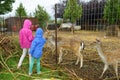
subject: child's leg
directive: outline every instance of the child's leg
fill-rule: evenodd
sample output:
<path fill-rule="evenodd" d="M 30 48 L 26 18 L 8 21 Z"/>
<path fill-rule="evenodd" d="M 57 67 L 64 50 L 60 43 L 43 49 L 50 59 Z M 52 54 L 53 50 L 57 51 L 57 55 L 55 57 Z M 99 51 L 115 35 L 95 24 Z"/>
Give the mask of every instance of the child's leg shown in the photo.
<path fill-rule="evenodd" d="M 25 48 L 23 48 L 22 57 L 21 55 L 18 65 L 17 69 L 18 68 L 21 66 L 24 59 L 26 55 L 27 51 L 27 49 Z"/>
<path fill-rule="evenodd" d="M 37 61 L 37 74 L 40 74 L 40 58 L 36 59 Z"/>
<path fill-rule="evenodd" d="M 31 57 L 31 56 L 29 52 L 30 52 L 30 49 L 28 49 L 28 53 L 29 59 L 29 63 L 30 65 L 30 61 L 31 59 L 30 60 Z"/>
<path fill-rule="evenodd" d="M 32 73 L 32 69 L 34 64 L 34 59 L 35 58 L 31 57 L 29 67 L 29 75 L 33 74 Z"/>

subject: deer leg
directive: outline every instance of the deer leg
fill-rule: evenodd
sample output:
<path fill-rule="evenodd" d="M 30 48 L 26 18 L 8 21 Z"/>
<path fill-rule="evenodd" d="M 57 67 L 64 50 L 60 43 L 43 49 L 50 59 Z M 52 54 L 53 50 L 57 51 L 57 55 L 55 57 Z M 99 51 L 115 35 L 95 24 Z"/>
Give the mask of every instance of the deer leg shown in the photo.
<path fill-rule="evenodd" d="M 55 53 L 55 47 L 52 51 L 52 57 Z"/>
<path fill-rule="evenodd" d="M 108 68 L 108 64 L 105 64 L 104 67 L 103 71 L 100 77 L 101 79 L 104 73 L 107 69 Z"/>
<path fill-rule="evenodd" d="M 75 65 L 77 65 L 80 59 L 77 55 L 77 59 Z"/>
<path fill-rule="evenodd" d="M 68 53 L 68 51 L 64 50 L 65 52 L 64 56 L 66 56 Z"/>
<path fill-rule="evenodd" d="M 116 74 L 117 80 L 119 80 L 118 73 L 118 63 L 117 62 L 113 65 L 114 67 L 114 69 Z"/>
<path fill-rule="evenodd" d="M 77 58 L 75 65 L 77 65 L 80 60 L 80 56 L 79 53 L 80 55 L 79 49 L 77 53 L 79 54 L 74 54 L 78 57 Z"/>
<path fill-rule="evenodd" d="M 62 60 L 62 56 L 63 52 L 61 47 L 59 55 L 59 59 L 58 63 L 59 65 Z"/>
<path fill-rule="evenodd" d="M 81 63 L 80 64 L 80 69 L 83 65 L 83 56 L 84 55 L 80 54 Z"/>
<path fill-rule="evenodd" d="M 75 55 L 77 56 L 77 59 L 75 65 L 79 64 L 78 63 L 79 61 L 80 63 L 80 69 L 83 65 L 83 57 L 81 53 L 79 51 L 79 55 Z M 81 61 L 82 62 L 80 62 L 80 61 Z"/>

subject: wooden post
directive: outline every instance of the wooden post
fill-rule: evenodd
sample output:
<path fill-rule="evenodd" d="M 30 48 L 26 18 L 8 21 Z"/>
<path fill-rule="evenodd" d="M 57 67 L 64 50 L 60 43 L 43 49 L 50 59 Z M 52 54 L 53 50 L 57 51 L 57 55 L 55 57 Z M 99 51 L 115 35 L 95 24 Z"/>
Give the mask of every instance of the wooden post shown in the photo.
<path fill-rule="evenodd" d="M 55 28 L 56 26 L 55 33 L 55 44 L 56 56 L 56 65 L 58 61 L 57 58 L 57 4 L 55 4 Z"/>

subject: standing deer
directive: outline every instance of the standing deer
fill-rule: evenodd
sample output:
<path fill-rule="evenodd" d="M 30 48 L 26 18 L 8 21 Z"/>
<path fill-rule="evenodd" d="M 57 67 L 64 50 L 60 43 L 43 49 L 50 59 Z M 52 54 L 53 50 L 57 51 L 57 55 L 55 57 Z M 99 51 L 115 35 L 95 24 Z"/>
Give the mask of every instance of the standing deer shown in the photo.
<path fill-rule="evenodd" d="M 118 73 L 118 64 L 120 60 L 120 52 L 119 54 L 120 50 L 120 49 L 115 50 L 110 52 L 103 52 L 101 46 L 101 41 L 97 39 L 95 39 L 97 40 L 91 44 L 93 44 L 94 43 L 95 47 L 96 48 L 101 59 L 104 63 L 104 68 L 102 73 L 100 77 L 101 79 L 103 75 L 108 68 L 109 65 L 112 65 L 114 68 L 117 78 L 117 80 L 119 80 Z"/>
<path fill-rule="evenodd" d="M 58 61 L 58 65 L 61 61 L 62 63 L 62 57 L 64 53 L 63 52 L 64 50 L 69 49 L 70 50 L 76 55 L 77 59 L 75 65 L 76 63 L 76 65 L 80 62 L 80 69 L 83 65 L 83 55 L 80 53 L 83 51 L 85 46 L 83 41 L 78 39 L 70 39 L 68 40 L 62 37 L 58 37 L 57 41 L 58 39 L 57 46 L 58 51 L 57 49 L 59 56 Z M 55 47 L 55 37 L 53 33 L 54 32 L 49 32 L 45 34 L 49 34 L 47 36 L 48 39 L 46 40 L 49 42 Z M 81 63 L 80 61 L 81 60 Z"/>

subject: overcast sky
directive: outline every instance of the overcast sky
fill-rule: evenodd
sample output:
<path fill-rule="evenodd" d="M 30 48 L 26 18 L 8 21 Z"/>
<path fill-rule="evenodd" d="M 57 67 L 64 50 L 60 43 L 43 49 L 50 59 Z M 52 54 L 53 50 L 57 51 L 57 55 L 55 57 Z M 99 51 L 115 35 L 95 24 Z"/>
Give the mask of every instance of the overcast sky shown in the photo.
<path fill-rule="evenodd" d="M 62 0 L 15 0 L 15 3 L 13 3 L 13 8 L 12 12 L 10 12 L 4 16 L 8 17 L 13 16 L 15 15 L 15 11 L 19 6 L 19 5 L 21 2 L 26 10 L 26 13 L 27 11 L 29 15 L 31 11 L 33 13 L 35 11 L 35 7 L 36 9 L 38 4 L 43 7 L 45 8 L 43 9 L 47 9 L 46 10 L 52 18 L 54 18 L 53 14 L 54 16 L 54 12 L 53 8 L 55 4 L 61 2 L 59 1 L 64 1 Z M 81 0 L 84 1 L 91 1 L 89 0 Z"/>
<path fill-rule="evenodd" d="M 49 14 L 49 15 L 53 17 L 54 13 L 54 10 L 51 8 L 53 8 L 55 3 L 59 3 L 61 1 L 59 0 L 15 0 L 15 3 L 13 3 L 13 11 L 5 15 L 8 16 L 14 16 L 15 15 L 15 11 L 19 6 L 19 5 L 21 2 L 26 10 L 27 13 L 28 11 L 28 14 L 31 12 L 35 11 L 35 7 L 36 9 L 38 4 L 43 7 L 45 8 L 43 9 L 47 9 L 46 10 Z"/>

